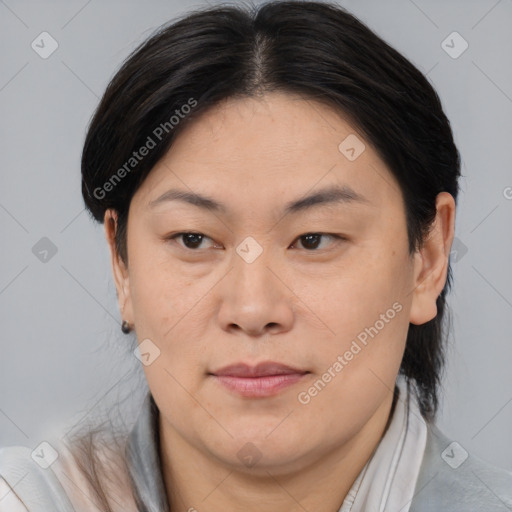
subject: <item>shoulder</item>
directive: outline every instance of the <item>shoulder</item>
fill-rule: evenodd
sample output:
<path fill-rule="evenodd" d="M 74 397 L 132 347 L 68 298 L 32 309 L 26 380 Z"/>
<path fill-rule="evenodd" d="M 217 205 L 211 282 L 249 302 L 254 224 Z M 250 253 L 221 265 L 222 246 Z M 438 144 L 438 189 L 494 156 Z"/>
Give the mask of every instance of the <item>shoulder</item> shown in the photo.
<path fill-rule="evenodd" d="M 45 453 L 45 448 L 41 447 L 39 452 L 31 450 L 24 446 L 10 446 L 0 448 L 0 512 L 43 512 L 49 510 L 53 510 L 57 512 L 74 512 L 73 507 L 59 481 L 52 469 L 50 464 L 53 454 Z"/>
<path fill-rule="evenodd" d="M 411 505 L 410 512 L 436 512 L 440 510 L 448 512 L 471 512 L 483 510 L 487 512 L 497 512 L 510 510 L 512 506 L 512 472 L 497 467 L 467 452 L 463 446 L 446 436 L 435 424 L 427 423 L 427 441 L 423 459 L 415 489 L 415 493 Z"/>
<path fill-rule="evenodd" d="M 102 512 L 106 507 L 115 512 L 135 512 L 136 508 L 131 491 L 129 476 L 122 469 L 122 459 L 116 451 L 93 439 L 93 443 L 87 446 L 85 451 L 75 450 L 76 446 L 55 440 L 41 443 L 34 451 L 25 446 L 11 446 L 0 448 L 0 512 L 74 512 L 79 511 Z M 98 483 L 102 484 L 98 494 Z"/>

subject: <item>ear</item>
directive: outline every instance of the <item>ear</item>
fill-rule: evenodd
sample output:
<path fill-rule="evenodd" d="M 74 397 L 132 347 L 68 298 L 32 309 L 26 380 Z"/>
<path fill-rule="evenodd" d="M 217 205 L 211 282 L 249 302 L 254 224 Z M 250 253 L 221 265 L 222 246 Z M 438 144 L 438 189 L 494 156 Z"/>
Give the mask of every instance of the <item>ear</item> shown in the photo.
<path fill-rule="evenodd" d="M 105 234 L 110 250 L 111 262 L 112 270 L 116 288 L 119 307 L 123 320 L 127 321 L 133 327 L 133 313 L 129 282 L 129 274 L 127 265 L 122 260 L 116 248 L 115 237 L 118 227 L 118 219 L 117 212 L 112 209 L 107 209 L 104 218 Z"/>
<path fill-rule="evenodd" d="M 442 291 L 446 282 L 450 252 L 454 236 L 455 220 L 455 202 L 453 196 L 446 192 L 441 192 L 436 199 L 437 214 L 430 232 L 421 249 L 414 254 L 414 284 L 412 304 L 410 314 L 410 323 L 420 325 L 432 320 L 437 314 L 436 300 Z"/>

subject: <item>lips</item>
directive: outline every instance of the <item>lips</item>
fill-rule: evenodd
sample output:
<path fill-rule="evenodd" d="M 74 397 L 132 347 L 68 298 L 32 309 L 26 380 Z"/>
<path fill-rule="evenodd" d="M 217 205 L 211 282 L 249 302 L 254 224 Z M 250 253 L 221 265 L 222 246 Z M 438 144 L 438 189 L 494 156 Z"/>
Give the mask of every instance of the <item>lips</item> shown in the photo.
<path fill-rule="evenodd" d="M 302 380 L 304 376 L 311 372 L 275 362 L 264 362 L 253 366 L 242 363 L 227 366 L 215 371 L 210 374 L 227 389 L 236 394 L 246 397 L 264 397 L 276 395 L 282 390 Z"/>
<path fill-rule="evenodd" d="M 276 375 L 299 374 L 307 373 L 306 371 L 297 369 L 289 366 L 274 362 L 265 362 L 254 366 L 242 363 L 231 365 L 211 373 L 217 376 L 228 376 L 244 378 L 250 378 Z"/>

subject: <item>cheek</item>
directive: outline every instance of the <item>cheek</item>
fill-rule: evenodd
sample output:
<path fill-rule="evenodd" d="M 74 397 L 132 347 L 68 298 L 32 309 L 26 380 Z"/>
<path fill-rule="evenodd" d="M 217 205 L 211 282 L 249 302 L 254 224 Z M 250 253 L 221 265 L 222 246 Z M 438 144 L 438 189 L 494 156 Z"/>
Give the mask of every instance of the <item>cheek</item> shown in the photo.
<path fill-rule="evenodd" d="M 170 264 L 170 259 L 166 253 L 153 242 L 153 246 L 148 243 L 141 243 L 132 250 L 130 261 L 130 285 L 136 329 L 139 342 L 148 339 L 154 342 L 160 353 L 154 364 L 144 367 L 148 380 L 165 381 L 170 389 L 176 385 L 170 374 L 177 378 L 179 382 L 191 382 L 190 368 L 197 367 L 198 360 L 204 356 L 205 322 L 211 315 L 205 314 L 205 309 L 208 305 L 207 295 L 212 286 L 215 276 L 198 279 L 192 279 Z"/>
<path fill-rule="evenodd" d="M 409 323 L 407 309 L 396 297 L 395 293 L 386 293 L 386 286 L 378 287 L 374 285 L 348 286 L 356 282 L 346 281 L 344 286 L 331 287 L 332 294 L 327 309 L 322 310 L 323 318 L 335 332 L 336 336 L 323 337 L 315 346 L 315 377 L 309 387 L 301 390 L 310 400 L 309 411 L 321 412 L 326 421 L 330 421 L 334 429 L 342 425 L 347 431 L 358 426 L 361 419 L 370 416 L 393 388 L 403 355 Z"/>
<path fill-rule="evenodd" d="M 321 373 L 331 366 L 342 356 L 343 374 L 356 376 L 369 375 L 372 368 L 377 374 L 391 375 L 390 370 L 398 371 L 404 348 L 409 324 L 409 312 L 411 297 L 408 287 L 409 260 L 406 249 L 391 248 L 382 243 L 371 250 L 363 251 L 349 263 L 337 269 L 336 275 L 325 276 L 303 284 L 302 289 L 297 283 L 297 293 L 308 307 L 301 314 L 311 316 L 310 326 L 313 321 L 318 322 L 310 311 L 314 312 L 323 322 L 317 324 L 326 334 L 318 339 L 315 349 L 319 369 Z M 368 255 L 363 258 L 360 254 Z"/>
<path fill-rule="evenodd" d="M 134 310 L 135 323 L 144 335 L 148 337 L 153 336 L 163 340 L 168 333 L 170 337 L 172 332 L 182 319 L 193 311 L 195 306 L 207 292 L 208 286 L 207 279 L 194 279 L 187 275 L 173 263 L 164 246 L 152 240 L 144 240 L 133 247 L 130 256 L 130 287 Z"/>
<path fill-rule="evenodd" d="M 321 357 L 323 367 L 327 368 L 341 357 L 344 373 L 361 372 L 367 372 L 369 367 L 376 370 L 385 369 L 390 365 L 394 368 L 400 361 L 405 344 L 408 326 L 408 306 L 403 304 L 402 300 L 396 300 L 396 295 L 379 294 L 374 288 L 368 289 L 368 294 L 358 289 L 352 292 L 345 288 L 338 300 L 329 300 L 329 309 L 321 310 L 322 319 L 334 333 L 324 338 L 317 346 L 318 353 Z"/>
<path fill-rule="evenodd" d="M 311 275 L 307 278 L 294 279 L 294 290 L 307 306 L 321 318 L 333 333 L 351 336 L 377 321 L 381 315 L 398 303 L 404 308 L 409 300 L 410 264 L 406 253 L 383 245 L 376 245 L 354 252 L 353 257 L 345 259 L 340 264 L 333 267 L 328 273 Z M 395 310 L 391 310 L 390 315 L 394 314 Z"/>

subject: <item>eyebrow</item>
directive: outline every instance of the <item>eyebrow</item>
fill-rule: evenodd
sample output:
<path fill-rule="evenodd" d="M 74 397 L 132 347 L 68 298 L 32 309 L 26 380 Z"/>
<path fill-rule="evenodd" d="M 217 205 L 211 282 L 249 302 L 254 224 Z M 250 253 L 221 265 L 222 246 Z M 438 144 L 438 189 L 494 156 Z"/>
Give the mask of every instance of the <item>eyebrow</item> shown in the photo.
<path fill-rule="evenodd" d="M 330 204 L 369 203 L 368 199 L 356 192 L 345 184 L 344 186 L 329 186 L 299 199 L 286 203 L 283 210 L 284 214 L 296 213 L 310 209 L 317 206 L 321 206 Z M 229 211 L 226 206 L 212 198 L 193 192 L 176 189 L 170 189 L 149 203 L 148 207 L 153 208 L 163 203 L 171 201 L 178 201 L 188 203 L 208 211 L 216 212 L 225 214 Z"/>

